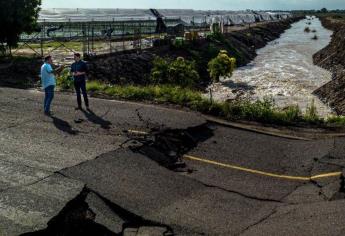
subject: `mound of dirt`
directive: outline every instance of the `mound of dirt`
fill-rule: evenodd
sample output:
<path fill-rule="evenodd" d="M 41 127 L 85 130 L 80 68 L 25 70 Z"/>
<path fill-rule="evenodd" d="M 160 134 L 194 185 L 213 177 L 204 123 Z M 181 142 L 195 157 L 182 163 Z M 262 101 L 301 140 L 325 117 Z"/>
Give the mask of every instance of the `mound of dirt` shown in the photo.
<path fill-rule="evenodd" d="M 34 87 L 36 83 L 39 79 L 40 67 L 42 64 L 42 59 L 22 59 L 7 59 L 0 62 L 0 86 L 5 86 L 19 88 L 29 88 Z"/>

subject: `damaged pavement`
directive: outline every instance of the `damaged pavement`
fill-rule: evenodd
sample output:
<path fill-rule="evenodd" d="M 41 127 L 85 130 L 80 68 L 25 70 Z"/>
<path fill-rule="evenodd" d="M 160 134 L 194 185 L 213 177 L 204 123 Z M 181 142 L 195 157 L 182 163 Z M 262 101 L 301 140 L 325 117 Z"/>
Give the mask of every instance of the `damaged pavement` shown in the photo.
<path fill-rule="evenodd" d="M 343 235 L 345 231 L 345 179 L 345 138 L 340 137 L 308 141 L 283 138 L 223 126 L 207 121 L 200 114 L 141 104 L 91 99 L 92 112 L 74 112 L 75 98 L 70 95 L 57 94 L 53 106 L 55 115 L 52 119 L 41 115 L 41 102 L 43 95 L 35 91 L 0 88 L 0 235 L 198 235 Z M 327 177 L 298 180 L 289 177 L 309 177 L 327 173 L 340 173 Z M 273 177 L 270 173 L 281 175 L 288 177 Z"/>

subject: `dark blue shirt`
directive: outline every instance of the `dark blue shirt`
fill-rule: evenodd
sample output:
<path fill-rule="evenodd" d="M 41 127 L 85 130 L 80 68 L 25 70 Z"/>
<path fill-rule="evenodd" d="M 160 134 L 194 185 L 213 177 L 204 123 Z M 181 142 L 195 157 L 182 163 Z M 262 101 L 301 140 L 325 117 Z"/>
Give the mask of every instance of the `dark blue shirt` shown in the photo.
<path fill-rule="evenodd" d="M 84 61 L 80 60 L 81 61 L 76 62 L 71 65 L 71 70 L 72 74 L 74 72 L 87 72 L 88 68 L 87 69 L 87 65 Z M 82 80 L 86 78 L 86 75 L 80 75 L 78 76 L 74 76 L 74 80 L 78 81 Z"/>

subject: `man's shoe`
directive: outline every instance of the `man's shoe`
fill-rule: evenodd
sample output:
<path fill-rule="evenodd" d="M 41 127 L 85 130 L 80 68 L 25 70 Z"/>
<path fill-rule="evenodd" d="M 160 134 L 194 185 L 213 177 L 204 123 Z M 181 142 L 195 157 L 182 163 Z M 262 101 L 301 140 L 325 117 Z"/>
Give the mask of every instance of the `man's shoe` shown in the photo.
<path fill-rule="evenodd" d="M 45 115 L 51 117 L 52 115 L 53 114 L 49 111 L 50 112 L 44 112 Z"/>
<path fill-rule="evenodd" d="M 76 111 L 81 110 L 83 110 L 82 107 L 76 107 L 75 109 Z"/>

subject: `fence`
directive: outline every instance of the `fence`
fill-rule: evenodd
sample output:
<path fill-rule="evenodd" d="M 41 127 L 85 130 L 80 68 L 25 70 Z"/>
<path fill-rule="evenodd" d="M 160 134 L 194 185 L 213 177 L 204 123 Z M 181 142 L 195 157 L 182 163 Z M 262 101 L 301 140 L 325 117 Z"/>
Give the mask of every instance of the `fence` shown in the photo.
<path fill-rule="evenodd" d="M 105 54 L 135 49 L 140 50 L 152 47 L 157 43 L 160 43 L 162 38 L 168 37 L 173 38 L 179 36 L 184 36 L 186 32 L 200 32 L 196 35 L 206 35 L 210 30 L 210 25 L 205 18 L 204 22 L 194 23 L 193 17 L 191 21 L 188 25 L 180 19 L 163 19 L 167 29 L 165 33 L 159 33 L 156 20 L 144 20 L 116 21 L 115 19 L 105 22 L 99 21 L 77 22 L 65 21 L 67 22 L 49 22 L 43 21 L 39 24 L 39 28 L 33 33 L 29 35 L 25 34 L 21 35 L 20 40 L 19 47 L 11 51 L 12 55 L 19 56 L 35 56 L 42 57 L 45 55 L 51 55 L 59 62 L 67 64 L 73 60 L 72 56 L 73 52 L 81 52 L 85 55 Z M 222 28 L 225 33 L 263 23 L 262 21 L 257 23 L 237 25 L 227 25 Z"/>
<path fill-rule="evenodd" d="M 11 50 L 12 55 L 21 56 L 37 56 L 42 57 L 49 54 L 62 61 L 71 59 L 67 56 L 75 52 L 81 52 L 85 55 L 113 53 L 116 52 L 136 49 L 140 50 L 151 47 L 156 43 L 169 34 L 172 38 L 179 35 L 183 35 L 185 31 L 194 31 L 207 30 L 208 27 L 206 23 L 196 25 L 184 26 L 179 19 L 173 20 L 165 20 L 168 30 L 164 33 L 157 32 L 157 24 L 156 20 L 126 21 L 114 21 L 104 22 L 91 21 L 89 22 L 46 22 L 44 21 L 39 24 L 39 28 L 34 33 L 29 35 L 25 34 L 21 35 L 18 48 Z"/>

